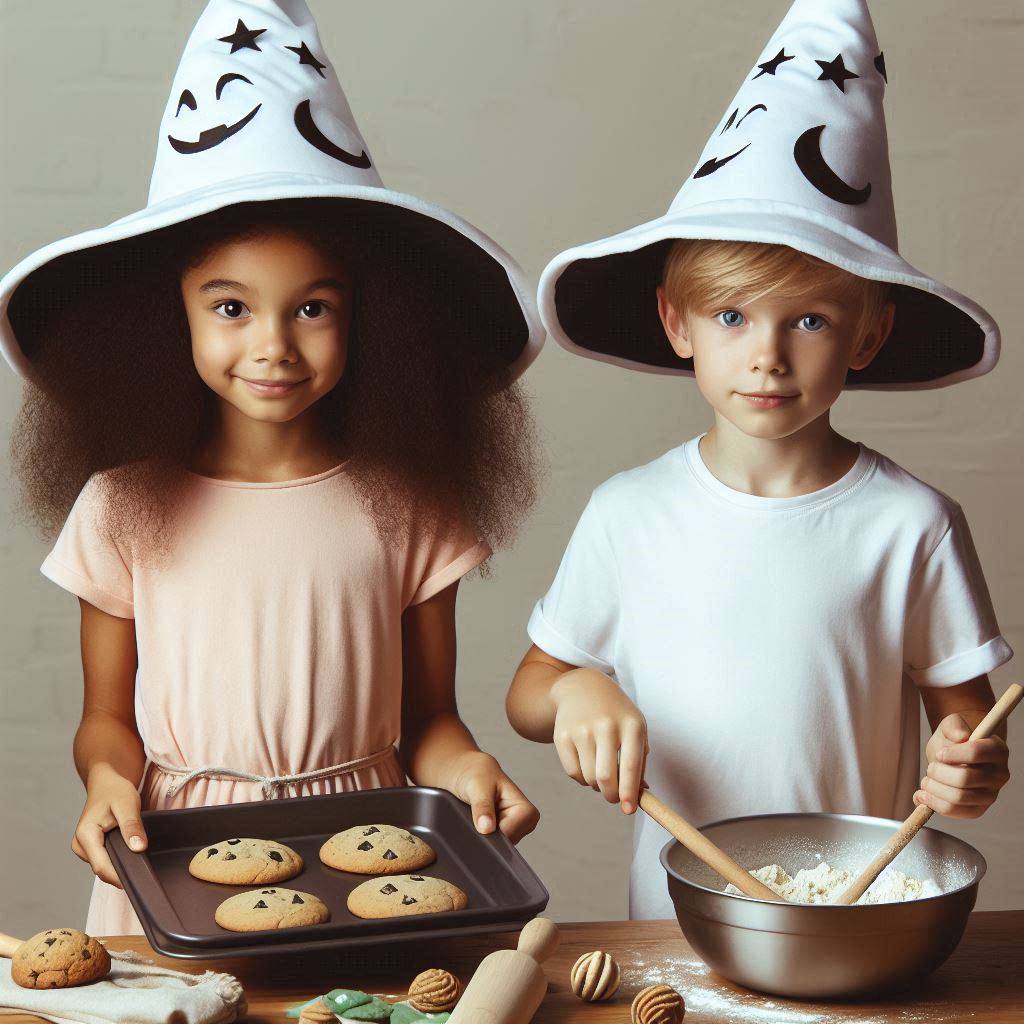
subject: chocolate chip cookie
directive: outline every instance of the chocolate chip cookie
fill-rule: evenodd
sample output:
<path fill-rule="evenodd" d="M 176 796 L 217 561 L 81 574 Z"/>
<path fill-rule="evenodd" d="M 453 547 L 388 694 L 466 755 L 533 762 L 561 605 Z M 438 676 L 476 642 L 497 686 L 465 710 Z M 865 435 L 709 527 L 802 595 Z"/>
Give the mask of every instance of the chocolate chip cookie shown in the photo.
<path fill-rule="evenodd" d="M 21 944 L 12 959 L 11 976 L 15 983 L 22 987 L 43 989 L 71 987 L 90 983 L 106 975 L 110 968 L 110 959 L 106 949 L 99 941 L 76 929 L 50 929 L 35 935 Z"/>
<path fill-rule="evenodd" d="M 348 910 L 357 917 L 368 919 L 378 919 L 444 912 L 464 909 L 468 901 L 465 893 L 455 885 L 444 880 L 415 874 L 404 874 L 367 880 L 352 890 L 347 901 Z"/>
<path fill-rule="evenodd" d="M 234 895 L 221 903 L 215 913 L 215 921 L 223 928 L 230 931 L 242 932 L 306 926 L 326 922 L 330 917 L 327 907 L 314 895 L 286 888 L 269 888 L 248 891 Z"/>
<path fill-rule="evenodd" d="M 271 840 L 248 838 L 231 838 L 206 847 L 196 853 L 189 865 L 189 873 L 200 880 L 233 885 L 267 885 L 291 879 L 303 871 L 304 863 L 302 857 L 289 847 Z"/>
<path fill-rule="evenodd" d="M 386 824 L 374 824 L 353 827 L 335 834 L 322 845 L 319 858 L 326 865 L 336 869 L 359 874 L 376 875 L 399 874 L 417 870 L 433 862 L 436 858 L 433 849 L 420 837 L 400 827 Z"/>

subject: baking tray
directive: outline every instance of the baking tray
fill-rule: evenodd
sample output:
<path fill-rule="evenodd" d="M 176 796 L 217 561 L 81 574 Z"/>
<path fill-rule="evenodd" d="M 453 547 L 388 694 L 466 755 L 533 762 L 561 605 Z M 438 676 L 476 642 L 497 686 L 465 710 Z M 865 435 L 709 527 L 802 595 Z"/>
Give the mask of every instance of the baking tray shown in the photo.
<path fill-rule="evenodd" d="M 486 836 L 475 831 L 469 808 L 447 791 L 422 787 L 403 787 L 142 813 L 150 845 L 144 853 L 131 852 L 116 829 L 106 834 L 108 853 L 153 949 L 172 958 L 213 959 L 282 952 L 316 952 L 329 949 L 426 940 L 516 928 L 543 911 L 550 894 L 513 844 L 500 831 Z M 460 911 L 374 921 L 357 918 L 346 909 L 348 892 L 369 877 L 330 868 L 319 861 L 319 848 L 330 835 L 351 827 L 373 823 L 395 824 L 414 832 L 430 844 L 438 857 L 421 872 L 453 882 L 466 892 L 469 905 Z M 317 895 L 330 910 L 331 920 L 318 925 L 242 933 L 226 931 L 215 924 L 214 911 L 224 899 L 258 885 L 226 885 L 198 880 L 189 874 L 188 865 L 197 849 L 233 837 L 271 838 L 295 849 L 306 863 L 300 875 L 278 884 Z"/>

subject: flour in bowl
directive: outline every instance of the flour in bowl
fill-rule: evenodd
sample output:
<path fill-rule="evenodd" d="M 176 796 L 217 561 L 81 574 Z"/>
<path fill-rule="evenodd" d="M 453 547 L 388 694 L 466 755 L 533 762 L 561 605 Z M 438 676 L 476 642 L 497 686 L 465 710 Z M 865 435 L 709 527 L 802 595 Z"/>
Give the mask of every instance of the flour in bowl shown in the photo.
<path fill-rule="evenodd" d="M 807 904 L 823 904 L 834 903 L 855 879 L 851 872 L 834 868 L 823 862 L 814 868 L 800 870 L 792 877 L 779 865 L 773 864 L 749 872 L 788 902 Z M 932 879 L 920 880 L 908 877 L 903 872 L 888 866 L 856 903 L 859 905 L 902 902 L 941 895 L 941 890 Z M 730 883 L 723 892 L 742 895 L 739 889 Z"/>

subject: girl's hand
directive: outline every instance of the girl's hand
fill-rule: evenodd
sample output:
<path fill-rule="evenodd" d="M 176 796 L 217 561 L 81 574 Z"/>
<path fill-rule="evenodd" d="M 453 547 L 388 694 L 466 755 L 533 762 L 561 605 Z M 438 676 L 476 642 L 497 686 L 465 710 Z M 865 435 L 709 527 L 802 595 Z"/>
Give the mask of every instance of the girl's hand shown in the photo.
<path fill-rule="evenodd" d="M 961 715 L 953 714 L 943 719 L 926 745 L 926 755 L 929 761 L 927 773 L 914 797 L 915 804 L 923 804 L 940 814 L 953 818 L 970 819 L 980 817 L 995 800 L 999 791 L 1009 778 L 1007 743 L 997 736 L 969 742 L 971 730 Z"/>
<path fill-rule="evenodd" d="M 514 844 L 534 830 L 540 818 L 540 812 L 504 772 L 494 757 L 480 751 L 471 751 L 460 756 L 455 768 L 455 774 L 449 787 L 451 792 L 470 806 L 473 819 L 478 831 L 484 835 L 495 831 L 495 824 Z"/>
<path fill-rule="evenodd" d="M 101 763 L 94 766 L 90 772 L 87 787 L 87 798 L 71 844 L 72 851 L 80 858 L 88 863 L 98 878 L 119 888 L 123 888 L 105 849 L 105 834 L 115 827 L 119 828 L 124 839 L 131 850 L 138 853 L 147 847 L 147 839 L 141 820 L 141 799 L 136 787 L 107 764 Z"/>
<path fill-rule="evenodd" d="M 561 764 L 569 777 L 600 792 L 609 803 L 619 803 L 624 813 L 632 815 L 637 809 L 648 749 L 646 719 L 608 675 L 594 669 L 578 668 L 565 673 L 551 687 L 551 697 L 556 705 L 553 739 Z"/>

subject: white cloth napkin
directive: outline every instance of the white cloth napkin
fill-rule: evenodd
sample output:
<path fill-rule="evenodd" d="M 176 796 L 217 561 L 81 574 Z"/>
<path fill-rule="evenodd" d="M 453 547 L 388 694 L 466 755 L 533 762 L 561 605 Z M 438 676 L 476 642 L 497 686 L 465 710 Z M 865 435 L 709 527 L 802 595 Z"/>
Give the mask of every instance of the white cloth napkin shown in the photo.
<path fill-rule="evenodd" d="M 19 987 L 11 980 L 10 960 L 0 959 L 0 1015 L 26 1011 L 60 1024 L 229 1024 L 245 1016 L 247 1007 L 241 983 L 231 975 L 219 973 L 188 974 L 159 967 L 133 951 L 111 952 L 111 970 L 107 977 L 92 984 L 73 988 L 37 990 Z"/>

